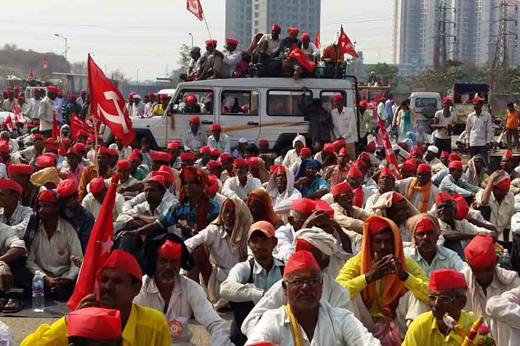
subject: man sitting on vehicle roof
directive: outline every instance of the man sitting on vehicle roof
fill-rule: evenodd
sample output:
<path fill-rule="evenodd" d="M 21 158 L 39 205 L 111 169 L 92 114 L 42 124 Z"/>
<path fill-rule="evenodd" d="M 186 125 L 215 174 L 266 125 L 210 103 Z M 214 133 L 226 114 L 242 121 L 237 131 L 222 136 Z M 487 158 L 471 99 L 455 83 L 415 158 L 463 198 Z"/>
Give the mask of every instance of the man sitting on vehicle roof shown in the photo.
<path fill-rule="evenodd" d="M 242 58 L 241 52 L 237 50 L 237 46 L 239 45 L 239 41 L 235 39 L 231 38 L 226 38 L 226 51 L 222 52 L 215 50 L 213 54 L 215 58 L 214 57 L 213 72 L 213 76 L 209 79 L 228 78 L 232 78 L 235 71 L 238 65 Z"/>

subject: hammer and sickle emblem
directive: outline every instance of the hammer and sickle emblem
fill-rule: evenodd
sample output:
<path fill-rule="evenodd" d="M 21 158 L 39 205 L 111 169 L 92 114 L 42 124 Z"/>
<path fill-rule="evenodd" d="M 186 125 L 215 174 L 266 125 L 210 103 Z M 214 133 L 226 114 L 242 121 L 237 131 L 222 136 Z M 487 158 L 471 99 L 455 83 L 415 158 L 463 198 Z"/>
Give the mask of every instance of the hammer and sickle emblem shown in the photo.
<path fill-rule="evenodd" d="M 98 111 L 102 113 L 105 118 L 109 121 L 113 123 L 121 125 L 123 129 L 123 133 L 130 133 L 126 123 L 124 115 L 117 101 L 119 100 L 118 95 L 113 91 L 107 91 L 103 93 L 103 94 L 108 101 L 113 101 L 117 111 L 118 115 L 113 115 L 106 112 L 98 103 Z"/>

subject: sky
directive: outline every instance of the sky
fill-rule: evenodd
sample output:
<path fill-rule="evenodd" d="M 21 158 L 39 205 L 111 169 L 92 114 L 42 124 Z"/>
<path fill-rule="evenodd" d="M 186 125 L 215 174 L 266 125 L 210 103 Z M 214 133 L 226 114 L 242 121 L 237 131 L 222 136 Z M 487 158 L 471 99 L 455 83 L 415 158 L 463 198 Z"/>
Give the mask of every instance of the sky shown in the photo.
<path fill-rule="evenodd" d="M 68 38 L 68 62 L 86 61 L 88 52 L 92 54 L 97 64 L 107 72 L 119 70 L 130 80 L 153 80 L 157 77 L 164 77 L 168 71 L 176 68 L 179 52 L 179 47 L 183 44 L 191 45 L 190 32 L 194 39 L 194 44 L 203 47 L 208 34 L 205 24 L 186 10 L 186 0 L 155 0 L 149 1 L 123 0 L 88 0 L 83 2 L 58 0 L 25 0 L 22 11 L 1 11 L 0 16 L 0 32 L 4 33 L 2 43 L 16 44 L 20 48 L 43 52 L 63 54 L 65 45 L 64 40 L 54 35 L 58 34 Z M 356 49 L 363 51 L 366 63 L 391 62 L 392 50 L 392 0 L 322 0 L 321 41 L 323 45 L 328 44 L 334 40 L 341 24 L 347 34 L 356 45 Z M 212 37 L 218 39 L 220 48 L 224 42 L 225 16 L 225 0 L 201 0 Z"/>

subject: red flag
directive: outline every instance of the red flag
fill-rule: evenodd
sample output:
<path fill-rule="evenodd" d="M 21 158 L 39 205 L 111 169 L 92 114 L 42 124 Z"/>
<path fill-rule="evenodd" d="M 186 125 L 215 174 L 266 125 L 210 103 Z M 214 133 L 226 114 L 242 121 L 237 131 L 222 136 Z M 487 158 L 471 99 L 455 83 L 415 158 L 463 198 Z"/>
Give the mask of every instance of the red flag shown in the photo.
<path fill-rule="evenodd" d="M 295 58 L 302 66 L 303 67 L 310 72 L 312 72 L 315 70 L 316 66 L 315 62 L 309 59 L 305 53 L 302 50 L 295 46 L 293 46 L 293 47 L 290 51 L 288 56 L 292 58 Z"/>
<path fill-rule="evenodd" d="M 344 31 L 342 25 L 341 27 L 341 31 L 340 36 L 338 40 L 338 45 L 342 53 L 351 55 L 352 56 L 360 58 L 356 51 L 351 41 Z"/>
<path fill-rule="evenodd" d="M 318 28 L 316 29 L 315 40 L 315 46 L 319 49 L 321 48 L 320 35 L 320 29 Z"/>
<path fill-rule="evenodd" d="M 60 129 L 57 122 L 56 115 L 57 114 L 54 114 L 53 119 L 52 132 L 51 137 L 54 142 L 56 142 L 60 136 Z"/>
<path fill-rule="evenodd" d="M 95 132 L 93 127 L 88 124 L 80 118 L 74 113 L 72 113 L 71 118 L 71 136 L 73 140 L 76 140 L 77 136 L 77 134 L 80 130 L 84 130 L 93 135 Z"/>
<path fill-rule="evenodd" d="M 113 210 L 115 203 L 115 197 L 119 179 L 119 175 L 114 175 L 100 210 L 99 214 L 93 227 L 91 233 L 80 272 L 73 294 L 67 303 L 68 307 L 74 310 L 82 299 L 87 295 L 97 292 L 96 274 L 109 256 L 113 243 Z"/>
<path fill-rule="evenodd" d="M 46 56 L 44 56 L 43 59 L 43 69 L 47 69 L 48 67 L 48 62 Z"/>
<path fill-rule="evenodd" d="M 13 112 L 15 116 L 14 119 L 16 123 L 20 123 L 27 124 L 27 122 L 26 118 L 22 115 L 17 103 L 18 102 L 14 102 L 13 105 Z"/>
<path fill-rule="evenodd" d="M 385 149 L 386 159 L 388 163 L 388 167 L 392 172 L 396 178 L 400 178 L 400 174 L 398 170 L 398 164 L 397 159 L 390 141 L 388 134 L 386 130 L 384 121 L 378 117 L 379 124 L 380 130 L 380 134 L 382 138 Z"/>
<path fill-rule="evenodd" d="M 28 80 L 33 80 L 34 78 L 33 70 L 31 69 L 29 72 L 28 76 Z"/>
<path fill-rule="evenodd" d="M 9 132 L 12 132 L 13 130 L 13 123 L 11 118 L 11 114 L 10 116 L 9 114 L 4 122 L 4 126 L 5 124 Z"/>
<path fill-rule="evenodd" d="M 93 113 L 96 118 L 108 126 L 116 139 L 121 139 L 124 145 L 130 145 L 134 140 L 136 135 L 132 127 L 132 122 L 125 104 L 125 100 L 119 89 L 113 85 L 111 81 L 107 78 L 103 72 L 95 63 L 89 54 L 88 59 L 88 71 L 89 85 L 91 96 L 91 108 Z"/>
<path fill-rule="evenodd" d="M 203 20 L 203 13 L 202 6 L 200 2 L 200 0 L 187 0 L 187 10 L 192 13 L 201 21 Z"/>

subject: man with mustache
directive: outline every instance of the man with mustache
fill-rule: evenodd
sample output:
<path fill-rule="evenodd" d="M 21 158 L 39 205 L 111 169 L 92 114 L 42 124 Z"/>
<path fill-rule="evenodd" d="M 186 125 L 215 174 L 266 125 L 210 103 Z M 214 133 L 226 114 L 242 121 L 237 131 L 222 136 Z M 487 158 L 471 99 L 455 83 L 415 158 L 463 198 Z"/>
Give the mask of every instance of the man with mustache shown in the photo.
<path fill-rule="evenodd" d="M 121 316 L 121 322 L 123 345 L 136 346 L 170 346 L 170 331 L 164 317 L 159 311 L 138 305 L 131 302 L 139 293 L 142 286 L 142 272 L 135 258 L 127 252 L 120 250 L 114 250 L 104 264 L 98 274 L 99 294 L 90 294 L 84 297 L 75 311 L 91 307 L 100 307 L 118 310 Z M 50 326 L 45 324 L 41 325 L 34 333 L 30 335 L 22 342 L 21 346 L 68 346 L 67 323 L 66 317 L 63 317 Z"/>
<path fill-rule="evenodd" d="M 311 253 L 307 251 L 298 251 L 291 256 L 285 268 L 282 285 L 288 304 L 277 309 L 268 311 L 263 315 L 258 324 L 252 332 L 246 346 L 258 341 L 266 341 L 281 344 L 312 345 L 380 345 L 379 341 L 373 337 L 361 323 L 349 310 L 334 308 L 327 302 L 321 299 L 323 279 L 320 267 Z"/>
<path fill-rule="evenodd" d="M 396 183 L 396 180 L 393 174 L 389 168 L 384 168 L 379 174 L 378 181 L 377 179 L 378 190 L 373 193 L 366 201 L 365 208 L 367 210 L 371 210 L 376 203 L 380 196 L 387 192 L 394 191 Z"/>
<path fill-rule="evenodd" d="M 416 176 L 409 178 L 400 180 L 395 183 L 400 193 L 408 199 L 421 213 L 427 213 L 435 203 L 435 199 L 439 191 L 432 181 L 432 171 L 430 165 L 426 164 L 419 164 L 417 169 Z"/>
<path fill-rule="evenodd" d="M 463 309 L 467 301 L 466 295 L 467 285 L 463 274 L 451 269 L 440 269 L 432 272 L 429 284 L 429 291 L 428 299 L 431 310 L 417 317 L 410 325 L 402 346 L 416 346 L 420 345 L 437 346 L 457 346 L 461 345 L 464 339 L 462 335 L 466 335 L 470 329 L 476 318 L 474 313 L 465 311 Z M 463 327 L 460 334 L 455 331 L 450 329 L 444 321 L 445 313 L 457 321 L 458 326 Z"/>
<path fill-rule="evenodd" d="M 192 315 L 211 335 L 211 345 L 231 346 L 227 324 L 215 311 L 212 305 L 207 299 L 201 286 L 192 280 L 180 274 L 180 269 L 190 269 L 194 261 L 181 239 L 173 234 L 160 235 L 147 243 L 145 249 L 145 275 L 143 279 L 143 285 L 140 292 L 134 299 L 134 303 L 152 308 L 164 313 L 170 327 L 171 345 L 191 345 L 192 334 L 189 329 L 189 322 Z"/>

